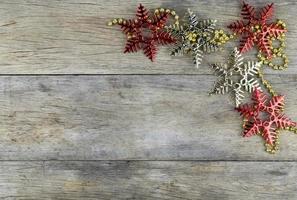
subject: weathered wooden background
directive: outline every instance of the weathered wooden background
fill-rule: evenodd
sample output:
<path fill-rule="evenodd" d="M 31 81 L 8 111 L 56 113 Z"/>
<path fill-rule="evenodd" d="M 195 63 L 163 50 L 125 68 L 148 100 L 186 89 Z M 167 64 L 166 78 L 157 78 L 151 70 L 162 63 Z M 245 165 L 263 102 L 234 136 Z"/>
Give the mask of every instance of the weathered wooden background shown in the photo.
<path fill-rule="evenodd" d="M 199 70 L 195 69 L 190 58 L 185 57 L 173 58 L 168 55 L 169 51 L 168 47 L 162 47 L 155 63 L 151 63 L 142 53 L 123 55 L 124 37 L 117 27 L 107 27 L 105 22 L 114 17 L 133 17 L 137 4 L 142 3 L 149 8 L 165 7 L 176 9 L 181 16 L 188 7 L 197 12 L 199 17 L 219 19 L 218 27 L 222 27 L 239 18 L 240 8 L 240 1 L 234 0 L 162 0 L 125 1 L 113 0 L 0 0 L 0 185 L 0 199 L 7 199 L 246 199 L 297 199 L 297 136 L 286 131 L 281 136 L 281 151 L 274 155 L 266 154 L 261 138 L 257 137 L 246 139 L 241 137 L 241 120 L 226 97 L 207 95 L 216 77 L 212 76 L 207 63 L 214 60 L 224 61 L 225 55 L 234 47 L 235 43 L 229 43 L 223 52 L 208 56 Z M 286 21 L 289 29 L 287 51 L 291 61 L 288 70 L 282 72 L 266 70 L 267 79 L 271 81 L 279 93 L 286 95 L 287 104 L 286 111 L 291 118 L 297 120 L 297 51 L 296 0 L 275 0 L 276 16 Z M 264 6 L 268 1 L 247 1 L 258 7 Z M 255 59 L 250 53 L 248 58 Z"/>

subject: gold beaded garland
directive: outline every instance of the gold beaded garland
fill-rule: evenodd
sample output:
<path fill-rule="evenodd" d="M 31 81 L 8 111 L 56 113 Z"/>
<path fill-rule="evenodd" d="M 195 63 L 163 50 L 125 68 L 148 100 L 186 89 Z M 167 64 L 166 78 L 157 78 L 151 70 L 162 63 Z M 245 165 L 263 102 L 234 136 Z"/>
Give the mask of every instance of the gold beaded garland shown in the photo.
<path fill-rule="evenodd" d="M 272 86 L 269 81 L 267 81 L 264 77 L 262 70 L 262 66 L 264 65 L 261 65 L 261 67 L 258 72 L 258 76 L 260 79 L 263 85 L 268 91 L 272 96 L 277 96 L 277 94 L 272 87 Z"/>
<path fill-rule="evenodd" d="M 154 13 L 156 14 L 154 15 L 160 15 L 158 14 L 163 13 L 165 12 L 169 14 L 169 16 L 171 16 L 174 20 L 174 24 L 178 25 L 179 23 L 179 17 L 176 13 L 175 10 L 160 8 L 156 9 L 155 9 Z"/>
<path fill-rule="evenodd" d="M 154 14 L 156 15 L 160 15 L 158 14 L 163 13 L 165 12 L 169 14 L 175 21 L 174 20 L 174 24 L 178 25 L 179 23 L 179 17 L 174 10 L 167 9 L 161 8 L 157 8 L 159 9 L 155 9 Z M 121 18 L 114 18 L 114 19 L 108 22 L 107 25 L 110 26 L 124 24 L 128 23 L 125 21 L 127 20 L 125 20 Z"/>
<path fill-rule="evenodd" d="M 213 44 L 217 44 L 219 46 L 223 45 L 229 41 L 229 40 L 234 38 L 233 35 L 234 34 L 227 34 L 221 29 L 219 30 L 215 30 L 214 35 L 210 42 Z"/>
<path fill-rule="evenodd" d="M 282 35 L 276 38 L 274 37 L 270 37 L 269 40 L 270 38 L 269 42 L 271 46 L 272 56 L 273 58 L 271 59 L 263 55 L 261 51 L 260 50 L 257 56 L 259 60 L 261 63 L 270 67 L 273 69 L 278 70 L 283 70 L 287 68 L 288 66 L 289 60 L 287 56 L 284 52 L 284 48 L 286 47 L 285 39 L 286 41 L 286 35 L 283 33 Z M 282 28 L 286 28 L 286 24 L 283 21 L 279 20 L 277 22 L 278 25 L 284 27 Z M 274 62 L 276 58 L 280 58 L 283 61 L 282 64 L 278 64 Z M 279 45 L 278 47 L 274 47 L 273 45 L 273 41 L 279 41 Z"/>

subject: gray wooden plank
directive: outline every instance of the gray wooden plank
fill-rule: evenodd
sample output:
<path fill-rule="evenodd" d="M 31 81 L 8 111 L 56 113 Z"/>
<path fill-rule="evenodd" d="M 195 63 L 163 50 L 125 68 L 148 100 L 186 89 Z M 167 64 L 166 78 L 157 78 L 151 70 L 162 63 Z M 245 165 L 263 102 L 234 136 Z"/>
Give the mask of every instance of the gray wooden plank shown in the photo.
<path fill-rule="evenodd" d="M 147 75 L 106 75 L 104 76 L 22 76 L 0 77 L 0 160 L 46 160 L 50 159 L 69 160 L 93 160 L 139 159 L 148 160 L 157 159 L 182 160 L 187 159 L 210 160 L 276 160 L 296 160 L 297 138 L 293 133 L 281 134 L 281 151 L 275 155 L 265 153 L 262 140 L 257 136 L 247 139 L 241 138 L 241 120 L 227 96 L 208 96 L 208 92 L 212 86 L 215 77 L 206 75 L 165 75 L 161 76 Z M 297 121 L 296 75 L 271 75 L 266 78 L 271 80 L 276 90 L 287 96 L 286 114 Z"/>
<path fill-rule="evenodd" d="M 230 49 L 239 44 L 230 43 L 227 47 L 225 52 L 218 53 L 207 57 L 199 70 L 195 69 L 190 58 L 185 57 L 171 58 L 167 47 L 162 47 L 156 63 L 152 63 L 144 57 L 142 53 L 126 55 L 121 54 L 125 43 L 124 37 L 120 32 L 118 27 L 107 27 L 105 22 L 114 17 L 123 17 L 128 18 L 133 17 L 137 4 L 142 3 L 149 8 L 166 7 L 176 9 L 181 16 L 189 6 L 199 13 L 198 17 L 218 19 L 218 26 L 222 28 L 239 18 L 240 8 L 240 1 L 195 0 L 179 1 L 166 0 L 118 1 L 92 0 L 85 1 L 81 0 L 54 0 L 50 1 L 38 0 L 1 0 L 0 5 L 1 14 L 0 25 L 0 48 L 1 74 L 194 74 L 210 74 L 207 63 L 214 60 L 219 60 L 225 57 Z M 291 64 L 287 74 L 296 73 L 297 59 L 296 55 L 297 41 L 296 37 L 297 31 L 295 11 L 297 7 L 295 0 L 275 0 L 276 12 L 276 17 L 286 20 L 289 27 L 287 52 L 291 60 Z M 249 1 L 257 7 L 264 6 L 267 1 Z"/>
<path fill-rule="evenodd" d="M 276 200 L 283 199 L 297 199 L 296 189 L 297 167 L 296 162 L 186 162 L 134 161 L 130 162 L 120 161 L 60 162 L 50 161 L 52 162 L 0 162 L 0 198 L 3 199 L 162 199 L 166 200 L 187 199 L 203 199 L 214 200 L 218 199 L 227 200 L 243 199 L 247 200 L 266 199 Z"/>

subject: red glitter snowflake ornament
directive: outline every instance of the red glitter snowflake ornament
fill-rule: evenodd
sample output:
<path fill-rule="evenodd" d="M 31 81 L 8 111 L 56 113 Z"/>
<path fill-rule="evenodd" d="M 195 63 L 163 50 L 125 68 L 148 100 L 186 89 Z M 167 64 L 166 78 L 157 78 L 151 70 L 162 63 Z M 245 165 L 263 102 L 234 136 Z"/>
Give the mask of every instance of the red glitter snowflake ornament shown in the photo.
<path fill-rule="evenodd" d="M 246 120 L 246 122 L 244 125 L 244 131 L 243 133 L 244 137 L 249 137 L 261 133 L 267 144 L 273 147 L 276 143 L 278 136 L 278 130 L 283 129 L 291 128 L 292 127 L 296 127 L 297 123 L 294 122 L 283 114 L 282 113 L 284 105 L 284 96 L 274 96 L 269 102 L 267 97 L 262 91 L 255 89 L 252 96 L 253 104 L 245 104 L 235 108 Z"/>
<path fill-rule="evenodd" d="M 173 12 L 168 9 L 166 11 L 160 8 L 161 12 L 157 12 L 152 16 L 150 16 L 149 11 L 141 4 L 137 8 L 136 18 L 127 20 L 125 19 L 115 19 L 107 25 L 112 25 L 117 24 L 121 26 L 122 31 L 126 34 L 127 38 L 127 42 L 123 53 L 129 53 L 136 52 L 142 49 L 147 57 L 152 61 L 155 59 L 157 51 L 157 45 L 164 45 L 168 44 L 175 43 L 175 39 L 170 33 L 163 29 L 166 24 L 167 23 L 169 15 Z"/>
<path fill-rule="evenodd" d="M 274 23 L 268 24 L 268 20 L 270 20 L 273 14 L 273 3 L 269 4 L 262 8 L 260 12 L 256 14 L 255 8 L 243 1 L 243 5 L 241 13 L 243 20 L 238 20 L 230 25 L 228 27 L 236 34 L 242 35 L 242 38 L 240 42 L 240 53 L 244 53 L 250 50 L 254 45 L 258 46 L 259 50 L 262 51 L 270 60 L 272 57 L 272 45 L 270 41 L 272 37 L 276 38 L 284 34 L 287 30 L 282 26 L 278 23 Z"/>

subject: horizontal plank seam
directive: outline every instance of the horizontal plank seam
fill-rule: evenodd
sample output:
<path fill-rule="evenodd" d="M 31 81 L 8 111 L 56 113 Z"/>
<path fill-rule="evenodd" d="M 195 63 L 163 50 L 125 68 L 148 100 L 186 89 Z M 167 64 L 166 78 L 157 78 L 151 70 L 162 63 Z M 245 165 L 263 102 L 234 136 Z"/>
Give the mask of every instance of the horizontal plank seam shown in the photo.
<path fill-rule="evenodd" d="M 70 76 L 215 76 L 212 74 L 153 74 L 140 74 L 134 73 L 136 74 L 0 74 L 0 77 L 4 77 L 15 76 L 24 77 L 28 76 L 29 77 L 48 76 L 52 77 L 65 76 L 65 77 Z M 288 73 L 281 74 L 265 73 L 265 75 L 274 76 L 272 75 L 279 76 L 288 75 L 292 76 L 293 75 L 297 75 L 297 74 L 291 74 L 293 73 L 287 74 Z"/>
<path fill-rule="evenodd" d="M 47 160 L 39 160 L 33 159 L 35 160 L 0 160 L 0 164 L 2 162 L 200 162 L 202 163 L 215 162 L 256 162 L 272 163 L 274 162 L 278 163 L 280 162 L 297 163 L 297 160 L 198 160 L 192 159 L 194 160 L 189 159 L 177 160 L 163 160 L 165 159 L 159 160 L 57 160 L 53 159 Z"/>

